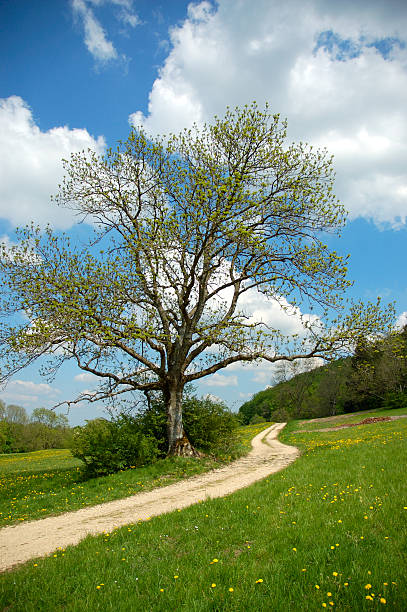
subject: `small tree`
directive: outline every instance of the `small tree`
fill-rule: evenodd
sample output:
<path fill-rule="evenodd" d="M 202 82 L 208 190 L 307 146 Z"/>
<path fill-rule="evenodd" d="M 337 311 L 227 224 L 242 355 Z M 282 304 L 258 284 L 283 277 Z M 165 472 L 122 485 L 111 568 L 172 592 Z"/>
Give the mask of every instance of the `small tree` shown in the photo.
<path fill-rule="evenodd" d="M 210 125 L 150 141 L 142 131 L 132 131 L 127 141 L 100 157 L 91 152 L 75 154 L 65 163 L 66 177 L 56 198 L 58 204 L 71 208 L 94 225 L 95 234 L 86 246 L 71 246 L 69 238 L 31 226 L 20 231 L 21 245 L 3 252 L 1 260 L 3 301 L 2 313 L 27 312 L 31 321 L 22 320 L 3 326 L 2 336 L 4 365 L 3 380 L 44 354 L 54 357 L 47 373 L 52 375 L 65 360 L 73 359 L 78 367 L 99 377 L 101 384 L 95 394 L 83 394 L 73 401 L 108 399 L 134 391 L 162 391 L 168 416 L 168 453 L 187 455 L 195 452 L 185 435 L 182 419 L 182 396 L 185 385 L 237 362 L 292 360 L 313 357 L 329 358 L 350 348 L 356 336 L 375 333 L 386 326 L 393 313 L 380 313 L 378 306 L 356 306 L 347 315 L 327 323 L 317 317 L 303 319 L 303 335 L 284 337 L 279 329 L 252 320 L 239 305 L 247 292 L 261 292 L 292 314 L 297 314 L 296 301 L 304 297 L 326 311 L 343 307 L 341 297 L 350 283 L 346 278 L 346 261 L 323 243 L 323 232 L 338 232 L 345 222 L 345 212 L 333 193 L 332 158 L 304 144 L 286 144 L 286 123 L 266 109 L 262 111 L 254 104 L 228 113 Z"/>

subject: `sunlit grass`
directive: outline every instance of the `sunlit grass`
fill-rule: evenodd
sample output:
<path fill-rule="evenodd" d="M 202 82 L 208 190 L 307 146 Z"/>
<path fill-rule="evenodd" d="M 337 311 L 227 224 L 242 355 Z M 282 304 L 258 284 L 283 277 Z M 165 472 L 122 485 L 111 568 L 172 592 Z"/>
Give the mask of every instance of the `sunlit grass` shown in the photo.
<path fill-rule="evenodd" d="M 227 462 L 248 452 L 250 448 L 250 440 L 270 424 L 259 424 L 238 428 L 238 443 L 232 455 L 199 459 L 176 458 L 159 460 L 152 465 L 97 478 L 85 479 L 81 467 L 81 462 L 73 457 L 68 450 L 45 450 L 22 454 L 2 455 L 0 459 L 0 526 L 49 516 L 130 496 L 136 493 L 167 485 L 178 480 L 218 467 L 220 462 Z"/>
<path fill-rule="evenodd" d="M 386 417 L 407 415 L 407 406 L 402 408 L 392 409 L 379 409 L 354 413 L 338 415 L 333 417 L 325 417 L 311 422 L 310 420 L 297 421 L 297 429 L 313 430 L 339 426 L 341 425 L 348 424 L 358 423 L 367 418 L 374 417 Z"/>
<path fill-rule="evenodd" d="M 0 581 L 0 603 L 14 611 L 60 610 L 155 611 L 184 609 L 189 611 L 246 610 L 287 611 L 333 609 L 355 611 L 389 609 L 404 612 L 407 608 L 407 492 L 405 473 L 407 454 L 407 421 L 402 420 L 323 433 L 292 434 L 298 424 L 292 423 L 282 437 L 287 441 L 295 441 L 301 448 L 303 455 L 285 470 L 228 497 L 205 502 L 97 537 L 88 537 L 78 546 L 60 550 L 46 559 L 33 560 L 20 569 L 3 576 Z"/>

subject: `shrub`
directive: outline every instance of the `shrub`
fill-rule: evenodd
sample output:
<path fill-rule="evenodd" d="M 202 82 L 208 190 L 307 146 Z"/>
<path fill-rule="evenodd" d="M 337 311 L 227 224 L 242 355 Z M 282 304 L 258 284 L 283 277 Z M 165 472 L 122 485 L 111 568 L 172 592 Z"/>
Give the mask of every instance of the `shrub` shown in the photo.
<path fill-rule="evenodd" d="M 133 416 L 124 413 L 112 421 L 97 419 L 88 422 L 85 426 L 76 428 L 71 448 L 72 454 L 84 462 L 88 473 L 93 475 L 110 473 L 133 466 L 148 464 L 165 455 L 167 451 L 167 419 L 163 401 L 158 397 L 143 411 Z M 183 418 L 185 430 L 191 443 L 199 450 L 217 455 L 232 454 L 236 439 L 234 432 L 240 423 L 236 415 L 231 413 L 223 403 L 214 401 L 209 398 L 199 399 L 193 396 L 187 396 L 183 403 Z"/>
<path fill-rule="evenodd" d="M 252 418 L 250 420 L 250 424 L 258 424 L 266 422 L 266 419 L 262 416 L 258 414 L 254 414 Z"/>
<path fill-rule="evenodd" d="M 272 421 L 277 422 L 287 422 L 291 420 L 293 418 L 291 414 L 284 408 L 277 408 L 272 414 L 271 419 Z"/>
<path fill-rule="evenodd" d="M 221 402 L 213 400 L 207 397 L 201 399 L 191 396 L 185 399 L 183 403 L 183 412 L 184 428 L 191 443 L 198 449 L 215 454 L 221 454 L 228 453 L 234 445 L 236 440 L 235 431 L 239 424 L 239 420 L 237 416 L 229 411 L 227 407 Z"/>
<path fill-rule="evenodd" d="M 110 473 L 133 466 L 137 467 L 154 461 L 159 454 L 157 441 L 152 437 L 144 434 L 136 419 L 127 415 L 120 415 L 117 419 L 110 421 L 103 419 L 97 419 L 87 422 L 85 426 L 76 428 L 73 437 L 71 451 L 74 456 L 82 460 L 85 464 L 87 473 L 93 475 Z"/>

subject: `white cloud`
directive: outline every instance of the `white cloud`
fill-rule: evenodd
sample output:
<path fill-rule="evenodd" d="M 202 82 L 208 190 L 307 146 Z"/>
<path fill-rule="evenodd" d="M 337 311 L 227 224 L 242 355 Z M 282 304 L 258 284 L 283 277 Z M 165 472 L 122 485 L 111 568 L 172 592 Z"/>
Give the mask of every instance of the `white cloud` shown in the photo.
<path fill-rule="evenodd" d="M 22 404 L 29 407 L 34 407 L 40 404 L 48 404 L 54 400 L 60 393 L 59 389 L 46 383 L 36 383 L 32 381 L 17 380 L 10 381 L 5 389 L 1 394 L 1 398 L 7 403 L 13 403 Z"/>
<path fill-rule="evenodd" d="M 74 377 L 74 380 L 80 382 L 93 382 L 97 380 L 97 378 L 94 374 L 87 372 L 82 372 Z"/>
<path fill-rule="evenodd" d="M 60 392 L 57 388 L 53 387 L 47 383 L 36 383 L 32 381 L 26 381 L 16 379 L 18 380 L 11 381 L 8 385 L 8 390 L 22 391 L 32 394 L 58 395 Z"/>
<path fill-rule="evenodd" d="M 204 399 L 208 399 L 214 402 L 221 402 L 222 404 L 223 400 L 218 396 L 210 393 L 205 395 L 204 394 Z"/>
<path fill-rule="evenodd" d="M 74 15 L 80 18 L 82 22 L 84 30 L 84 41 L 88 50 L 97 62 L 104 63 L 118 59 L 127 60 L 124 55 L 120 56 L 115 47 L 112 41 L 108 39 L 105 29 L 97 18 L 91 6 L 97 7 L 110 4 L 121 8 L 116 15 L 117 19 L 125 25 L 133 28 L 141 23 L 140 19 L 133 9 L 133 4 L 132 0 L 72 0 L 71 2 Z"/>
<path fill-rule="evenodd" d="M 202 385 L 222 387 L 233 386 L 237 386 L 238 384 L 237 375 L 227 375 L 216 373 L 211 376 L 202 380 Z"/>
<path fill-rule="evenodd" d="M 72 5 L 74 13 L 82 19 L 85 37 L 84 41 L 89 51 L 96 60 L 105 62 L 113 59 L 117 59 L 118 55 L 113 43 L 106 38 L 106 34 L 100 23 L 96 18 L 92 9 L 87 4 L 85 0 L 73 0 Z"/>
<path fill-rule="evenodd" d="M 66 126 L 53 128 L 44 132 L 35 124 L 31 110 L 24 100 L 16 95 L 5 99 L 0 99 L 0 217 L 7 219 L 13 226 L 24 225 L 31 220 L 42 225 L 49 223 L 60 229 L 66 229 L 74 224 L 74 216 L 72 212 L 55 205 L 50 205 L 50 195 L 55 193 L 63 175 L 62 158 L 69 158 L 71 153 L 89 148 L 101 153 L 105 143 L 102 137 L 95 139 L 84 129 L 71 129 Z"/>
<path fill-rule="evenodd" d="M 256 99 L 260 105 L 266 100 L 272 103 L 272 110 L 288 117 L 290 141 L 300 139 L 326 147 L 334 154 L 337 173 L 336 192 L 353 218 L 360 216 L 374 219 L 377 224 L 390 223 L 394 228 L 405 224 L 407 219 L 407 179 L 405 170 L 407 163 L 407 48 L 406 44 L 407 14 L 398 0 L 370 2 L 368 12 L 364 5 L 346 0 L 339 3 L 316 0 L 288 0 L 284 2 L 257 0 L 255 11 L 250 3 L 220 0 L 215 8 L 205 2 L 190 5 L 187 20 L 170 31 L 172 48 L 150 92 L 147 117 L 137 111 L 129 117 L 133 124 L 143 125 L 151 133 L 164 133 L 212 119 L 214 114 L 222 115 L 226 105 L 241 105 Z"/>
<path fill-rule="evenodd" d="M 396 325 L 396 329 L 401 329 L 405 326 L 407 325 L 407 311 L 406 311 L 402 313 L 401 313 L 397 320 Z"/>

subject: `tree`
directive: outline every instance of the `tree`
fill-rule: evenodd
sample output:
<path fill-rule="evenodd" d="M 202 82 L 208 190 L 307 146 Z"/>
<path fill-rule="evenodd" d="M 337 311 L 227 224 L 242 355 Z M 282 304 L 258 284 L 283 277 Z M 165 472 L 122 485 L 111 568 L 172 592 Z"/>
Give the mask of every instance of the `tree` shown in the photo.
<path fill-rule="evenodd" d="M 347 381 L 348 391 L 348 410 L 355 406 L 360 409 L 367 409 L 373 407 L 387 405 L 387 403 L 404 405 L 406 400 L 407 382 L 407 328 L 405 327 L 401 330 L 397 330 L 383 338 L 373 339 L 364 337 L 359 339 L 351 363 L 351 370 Z"/>
<path fill-rule="evenodd" d="M 31 415 L 31 421 L 40 423 L 45 425 L 50 428 L 59 428 L 63 429 L 69 426 L 69 422 L 67 416 L 62 414 L 56 414 L 54 410 L 50 409 L 42 408 L 35 408 Z"/>
<path fill-rule="evenodd" d="M 6 406 L 1 400 L 0 405 L 0 418 L 11 424 L 21 424 L 23 425 L 27 423 L 28 417 L 25 408 L 20 406 L 11 404 Z"/>
<path fill-rule="evenodd" d="M 101 157 L 92 152 L 74 154 L 65 164 L 66 176 L 54 201 L 71 209 L 94 226 L 94 236 L 85 246 L 71 245 L 69 237 L 31 226 L 20 231 L 20 244 L 8 250 L 4 244 L 1 259 L 3 302 L 3 314 L 28 313 L 29 319 L 5 324 L 1 333 L 4 363 L 3 380 L 42 355 L 52 358 L 47 372 L 51 377 L 65 360 L 73 359 L 78 367 L 99 377 L 101 384 L 93 394 L 85 393 L 72 401 L 110 401 L 129 392 L 162 392 L 167 410 L 168 453 L 189 455 L 196 453 L 183 431 L 182 396 L 185 385 L 237 362 L 292 360 L 313 357 L 331 358 L 338 352 L 349 350 L 356 335 L 374 334 L 383 329 L 394 315 L 390 311 L 381 312 L 378 305 L 356 305 L 345 313 L 342 295 L 351 282 L 346 279 L 346 260 L 323 243 L 323 232 L 338 233 L 345 222 L 345 212 L 332 192 L 334 176 L 331 159 L 326 153 L 303 144 L 286 144 L 286 122 L 253 104 L 215 119 L 213 124 L 150 141 L 142 130 L 133 130 L 127 140 Z M 298 316 L 301 298 L 322 307 L 321 317 L 303 317 L 303 334 L 285 337 L 279 330 L 251 319 L 240 306 L 242 295 L 257 291 L 278 302 L 289 313 Z M 335 318 L 323 322 L 331 308 L 336 309 Z"/>
<path fill-rule="evenodd" d="M 343 407 L 346 400 L 347 383 L 351 372 L 351 365 L 349 360 L 339 360 L 335 363 L 324 369 L 323 375 L 320 378 L 318 386 L 314 395 L 314 402 L 318 415 L 324 416 L 328 415 L 333 416 L 339 412 L 343 412 Z"/>

